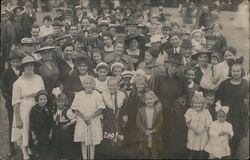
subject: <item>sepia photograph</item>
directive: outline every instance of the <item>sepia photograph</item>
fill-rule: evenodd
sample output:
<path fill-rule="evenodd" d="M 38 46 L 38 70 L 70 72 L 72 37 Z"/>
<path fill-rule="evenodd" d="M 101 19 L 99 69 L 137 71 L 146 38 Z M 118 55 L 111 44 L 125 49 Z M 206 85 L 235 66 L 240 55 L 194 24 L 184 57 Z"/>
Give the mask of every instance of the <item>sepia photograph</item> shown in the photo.
<path fill-rule="evenodd" d="M 0 160 L 68 160 L 157 159 L 249 159 L 249 91 L 250 19 L 250 0 L 245 0 L 1 0 L 1 36 L 0 59 Z"/>

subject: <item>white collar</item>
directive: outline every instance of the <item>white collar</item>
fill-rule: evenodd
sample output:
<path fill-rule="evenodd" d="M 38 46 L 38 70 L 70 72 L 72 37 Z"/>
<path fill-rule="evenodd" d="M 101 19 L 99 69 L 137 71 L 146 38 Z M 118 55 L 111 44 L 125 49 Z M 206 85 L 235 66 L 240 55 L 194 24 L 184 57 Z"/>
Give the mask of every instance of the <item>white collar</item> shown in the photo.
<path fill-rule="evenodd" d="M 57 110 L 56 114 L 59 115 L 61 115 L 63 111 L 63 108 L 62 110 L 58 109 Z"/>
<path fill-rule="evenodd" d="M 133 56 L 139 56 L 140 52 L 140 50 L 138 49 L 135 50 L 135 52 L 130 52 L 130 50 L 128 48 L 127 51 L 128 55 Z"/>
<path fill-rule="evenodd" d="M 188 86 L 188 88 L 193 88 L 194 86 L 194 82 L 192 81 Z"/>

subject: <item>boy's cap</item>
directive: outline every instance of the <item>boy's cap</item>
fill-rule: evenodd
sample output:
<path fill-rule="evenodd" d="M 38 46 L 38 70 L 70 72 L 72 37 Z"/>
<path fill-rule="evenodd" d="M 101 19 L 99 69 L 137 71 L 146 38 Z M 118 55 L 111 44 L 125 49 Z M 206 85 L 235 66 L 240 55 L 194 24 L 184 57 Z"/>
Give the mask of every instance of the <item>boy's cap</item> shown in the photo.
<path fill-rule="evenodd" d="M 132 71 L 124 71 L 122 74 L 123 79 L 124 78 L 129 77 L 127 78 L 132 78 L 134 75 Z"/>

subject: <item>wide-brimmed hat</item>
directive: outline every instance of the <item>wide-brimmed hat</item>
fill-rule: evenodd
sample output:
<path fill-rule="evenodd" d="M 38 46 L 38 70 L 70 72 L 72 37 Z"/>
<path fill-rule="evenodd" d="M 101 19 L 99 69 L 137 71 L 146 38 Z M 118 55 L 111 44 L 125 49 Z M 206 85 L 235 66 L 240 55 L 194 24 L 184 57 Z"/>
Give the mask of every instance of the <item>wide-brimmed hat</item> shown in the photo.
<path fill-rule="evenodd" d="M 132 39 L 136 39 L 139 43 L 140 42 L 144 41 L 145 38 L 143 34 L 137 33 L 130 33 L 130 34 L 126 36 L 124 40 L 125 44 L 128 44 Z"/>
<path fill-rule="evenodd" d="M 162 38 L 161 40 L 162 36 L 160 35 L 153 35 L 152 37 L 151 35 L 150 42 L 145 44 L 146 47 L 152 47 L 152 43 L 161 42 Z"/>
<path fill-rule="evenodd" d="M 150 17 L 153 18 L 159 18 L 159 15 L 155 14 L 154 14 Z"/>
<path fill-rule="evenodd" d="M 11 13 L 7 10 L 2 9 L 1 12 L 1 16 L 4 16 L 9 14 Z"/>
<path fill-rule="evenodd" d="M 54 40 L 55 34 L 53 33 L 49 33 L 51 34 L 47 34 L 39 38 L 42 38 L 44 42 L 48 37 L 52 37 Z"/>
<path fill-rule="evenodd" d="M 104 20 L 100 21 L 99 27 L 100 26 L 107 26 L 107 28 L 109 24 L 107 20 Z"/>
<path fill-rule="evenodd" d="M 178 65 L 183 65 L 182 61 L 182 57 L 179 55 L 174 54 L 174 55 L 169 56 L 167 60 L 165 60 L 165 63 L 172 63 Z"/>
<path fill-rule="evenodd" d="M 47 43 L 42 43 L 41 45 L 40 43 L 40 48 L 33 52 L 36 53 L 43 53 L 43 51 L 48 50 L 52 50 L 56 48 L 55 46 L 52 46 Z"/>
<path fill-rule="evenodd" d="M 22 38 L 21 40 L 21 44 L 34 44 L 34 40 L 33 42 L 32 38 Z"/>
<path fill-rule="evenodd" d="M 56 8 L 56 10 L 54 11 L 59 12 L 63 12 L 65 11 L 61 8 Z"/>
<path fill-rule="evenodd" d="M 210 51 L 205 48 L 200 48 L 202 49 L 198 50 L 198 52 L 190 57 L 194 60 L 197 60 L 200 55 L 205 54 L 206 54 L 210 57 L 212 53 L 212 51 Z"/>
<path fill-rule="evenodd" d="M 21 64 L 17 67 L 20 69 L 23 68 L 24 65 L 28 63 L 33 63 L 36 68 L 40 66 L 41 64 L 39 61 L 35 60 L 35 58 L 30 55 L 23 57 L 22 60 Z"/>
<path fill-rule="evenodd" d="M 62 39 L 66 38 L 66 39 L 70 37 L 70 34 L 67 34 L 63 35 L 55 39 L 54 42 L 58 41 Z"/>
<path fill-rule="evenodd" d="M 192 41 L 188 39 L 183 39 L 180 47 L 182 48 L 186 48 L 190 49 L 194 47 L 192 44 Z"/>
<path fill-rule="evenodd" d="M 25 56 L 24 52 L 23 52 L 19 50 L 12 50 L 14 51 L 10 51 L 9 56 L 7 59 L 9 61 L 13 59 L 21 59 Z"/>
<path fill-rule="evenodd" d="M 139 24 L 138 23 L 137 28 L 147 29 L 149 28 L 145 25 L 143 24 Z"/>
<path fill-rule="evenodd" d="M 60 27 L 65 26 L 60 22 L 58 21 L 54 21 L 52 24 L 52 26 L 62 26 Z"/>
<path fill-rule="evenodd" d="M 11 9 L 13 10 L 11 11 L 16 12 L 17 9 L 20 9 L 21 11 L 25 9 L 24 8 L 23 6 L 16 6 Z"/>
<path fill-rule="evenodd" d="M 201 29 L 195 29 L 197 30 L 193 30 L 191 33 L 191 35 L 194 35 L 196 33 L 201 33 L 202 35 L 203 30 Z"/>
<path fill-rule="evenodd" d="M 80 9 L 82 9 L 82 6 L 78 5 L 79 6 L 75 6 L 75 10 Z"/>
<path fill-rule="evenodd" d="M 117 28 L 117 24 L 109 24 L 108 27 L 109 29 L 114 28 L 116 29 Z"/>

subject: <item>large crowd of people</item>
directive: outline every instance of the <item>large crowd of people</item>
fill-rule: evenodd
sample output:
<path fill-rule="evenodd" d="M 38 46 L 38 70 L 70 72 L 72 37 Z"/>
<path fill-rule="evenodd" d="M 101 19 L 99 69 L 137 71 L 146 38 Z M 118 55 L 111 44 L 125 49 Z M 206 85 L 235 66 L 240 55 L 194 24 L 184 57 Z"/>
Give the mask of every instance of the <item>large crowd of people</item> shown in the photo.
<path fill-rule="evenodd" d="M 183 1 L 178 9 L 183 19 L 183 23 L 176 23 L 172 15 L 161 6 L 157 8 L 158 12 L 152 12 L 150 1 L 129 2 L 116 0 L 93 1 L 99 4 L 93 4 L 90 0 L 68 1 L 59 4 L 55 11 L 55 15 L 49 14 L 48 1 L 41 1 L 44 14 L 42 24 L 37 24 L 37 1 L 24 0 L 15 5 L 10 1 L 5 1 L 1 10 L 1 70 L 1 89 L 8 115 L 9 125 L 9 150 L 8 157 L 15 156 L 17 145 L 21 148 L 23 159 L 60 160 L 97 159 L 143 159 L 147 158 L 180 159 L 240 159 L 249 157 L 248 149 L 245 144 L 248 137 L 249 80 L 244 67 L 244 57 L 239 57 L 236 48 L 232 46 L 228 46 L 227 39 L 221 32 L 222 27 L 217 10 L 216 5 L 192 1 Z"/>

